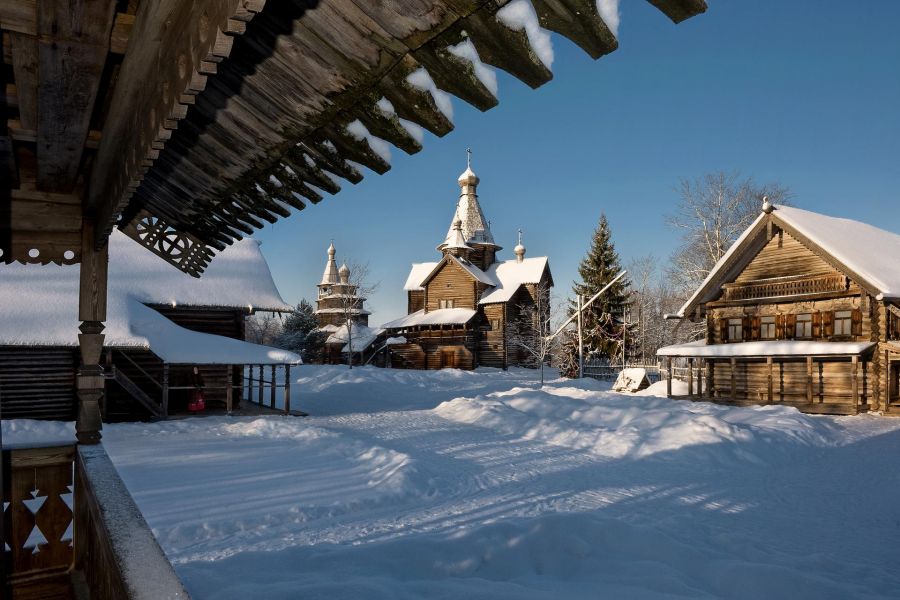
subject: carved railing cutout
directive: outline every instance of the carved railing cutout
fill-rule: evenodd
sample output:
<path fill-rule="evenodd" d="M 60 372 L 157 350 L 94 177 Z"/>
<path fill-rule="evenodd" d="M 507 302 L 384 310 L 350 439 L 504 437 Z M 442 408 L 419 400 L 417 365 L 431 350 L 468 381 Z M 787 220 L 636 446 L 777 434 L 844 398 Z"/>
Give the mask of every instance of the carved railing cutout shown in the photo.
<path fill-rule="evenodd" d="M 177 231 L 162 219 L 144 211 L 122 229 L 124 233 L 158 256 L 162 258 L 177 268 L 195 277 L 199 277 L 214 255 L 211 249 L 191 234 Z"/>

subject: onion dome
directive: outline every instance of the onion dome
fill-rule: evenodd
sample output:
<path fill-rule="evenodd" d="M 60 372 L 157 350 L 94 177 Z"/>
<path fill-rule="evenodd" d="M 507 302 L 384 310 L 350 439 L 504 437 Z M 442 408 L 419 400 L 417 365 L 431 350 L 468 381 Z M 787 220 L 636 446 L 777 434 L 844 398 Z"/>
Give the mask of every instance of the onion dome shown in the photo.
<path fill-rule="evenodd" d="M 522 231 L 520 228 L 518 231 L 518 242 L 513 250 L 516 257 L 517 262 L 519 263 L 523 262 L 525 256 L 526 250 L 525 246 L 522 243 Z"/>
<path fill-rule="evenodd" d="M 349 282 L 350 270 L 346 264 L 342 264 L 339 270 L 339 275 L 341 283 L 346 284 Z"/>

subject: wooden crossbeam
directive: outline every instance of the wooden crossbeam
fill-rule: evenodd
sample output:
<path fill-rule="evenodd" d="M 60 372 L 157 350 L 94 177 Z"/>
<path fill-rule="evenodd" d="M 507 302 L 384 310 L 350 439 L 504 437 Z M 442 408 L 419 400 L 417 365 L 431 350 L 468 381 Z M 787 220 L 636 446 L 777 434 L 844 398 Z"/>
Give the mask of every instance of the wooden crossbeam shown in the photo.
<path fill-rule="evenodd" d="M 38 63 L 37 124 L 37 182 L 40 189 L 67 192 L 73 189 L 78 172 L 95 100 L 109 47 L 109 36 L 115 11 L 115 0 L 41 0 L 38 6 L 38 26 L 37 57 Z"/>
<path fill-rule="evenodd" d="M 707 8 L 706 0 L 647 0 L 652 4 L 669 17 L 675 23 L 679 23 L 689 18 L 705 12 Z"/>

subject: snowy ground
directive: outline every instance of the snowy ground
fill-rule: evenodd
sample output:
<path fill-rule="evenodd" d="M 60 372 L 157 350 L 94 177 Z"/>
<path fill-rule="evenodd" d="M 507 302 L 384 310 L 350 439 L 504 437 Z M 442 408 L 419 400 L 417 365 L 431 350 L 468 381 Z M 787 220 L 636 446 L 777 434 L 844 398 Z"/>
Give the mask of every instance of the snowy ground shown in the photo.
<path fill-rule="evenodd" d="M 216 418 L 107 426 L 105 445 L 162 545 L 195 598 L 491 598 L 896 598 L 900 577 L 900 419 L 873 417 L 812 417 L 784 407 L 736 408 L 606 392 L 601 383 L 554 381 L 537 391 L 533 371 L 421 372 L 301 366 L 292 397 L 312 418 Z"/>

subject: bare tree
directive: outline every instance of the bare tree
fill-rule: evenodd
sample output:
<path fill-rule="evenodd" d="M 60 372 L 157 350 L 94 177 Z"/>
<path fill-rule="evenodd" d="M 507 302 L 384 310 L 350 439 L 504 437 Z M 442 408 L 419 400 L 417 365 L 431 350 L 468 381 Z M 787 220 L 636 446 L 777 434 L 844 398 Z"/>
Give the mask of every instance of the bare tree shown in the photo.
<path fill-rule="evenodd" d="M 532 364 L 540 370 L 540 385 L 544 385 L 544 367 L 551 355 L 557 343 L 557 338 L 551 338 L 552 331 L 551 326 L 553 315 L 551 311 L 551 289 L 548 282 L 544 281 L 534 286 L 531 301 L 517 304 L 517 316 L 506 325 L 506 338 L 508 346 L 521 349 L 528 355 Z"/>
<path fill-rule="evenodd" d="M 246 324 L 245 337 L 246 341 L 263 345 L 275 345 L 276 339 L 282 330 L 282 323 L 280 318 L 275 313 L 269 312 L 257 312 L 246 319 Z"/>
<path fill-rule="evenodd" d="M 340 283 L 332 286 L 332 293 L 337 295 L 340 301 L 339 308 L 342 319 L 347 331 L 348 365 L 352 370 L 353 362 L 353 328 L 360 323 L 364 300 L 378 289 L 379 282 L 372 283 L 369 279 L 370 275 L 368 263 L 359 263 L 351 261 L 349 266 L 345 263 L 339 271 Z"/>
<path fill-rule="evenodd" d="M 721 257 L 760 213 L 763 196 L 768 196 L 771 202 L 777 204 L 788 204 L 793 196 L 788 188 L 776 183 L 759 185 L 751 178 L 741 179 L 739 173 L 720 172 L 708 174 L 693 181 L 682 179 L 678 188 L 680 200 L 675 213 L 668 216 L 668 224 L 682 232 L 682 245 L 674 252 L 670 272 L 677 289 L 686 295 L 698 287 Z"/>

